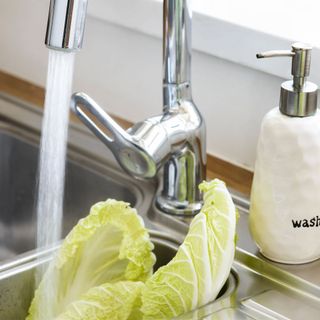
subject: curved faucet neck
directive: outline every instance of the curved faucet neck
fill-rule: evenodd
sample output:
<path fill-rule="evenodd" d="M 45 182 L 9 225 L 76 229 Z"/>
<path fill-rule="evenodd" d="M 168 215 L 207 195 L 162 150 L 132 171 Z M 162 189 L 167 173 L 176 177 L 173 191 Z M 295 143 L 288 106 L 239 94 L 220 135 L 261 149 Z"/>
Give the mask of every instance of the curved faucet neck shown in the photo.
<path fill-rule="evenodd" d="M 191 80 L 191 20 L 192 12 L 190 2 L 189 0 L 164 0 L 163 9 L 163 89 L 164 111 L 171 108 L 175 105 L 177 100 L 191 100 L 191 88 L 190 84 Z"/>

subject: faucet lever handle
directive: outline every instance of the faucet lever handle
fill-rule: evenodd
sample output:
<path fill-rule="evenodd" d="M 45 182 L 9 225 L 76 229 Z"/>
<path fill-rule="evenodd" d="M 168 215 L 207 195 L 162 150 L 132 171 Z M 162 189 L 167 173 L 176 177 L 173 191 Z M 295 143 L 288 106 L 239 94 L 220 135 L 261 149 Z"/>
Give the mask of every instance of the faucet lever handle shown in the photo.
<path fill-rule="evenodd" d="M 156 163 L 154 160 L 139 143 L 134 141 L 131 135 L 115 122 L 94 100 L 84 93 L 76 93 L 72 95 L 71 102 L 71 109 L 84 124 L 110 149 L 123 169 L 131 175 L 140 178 L 151 178 L 156 175 L 157 167 Z"/>

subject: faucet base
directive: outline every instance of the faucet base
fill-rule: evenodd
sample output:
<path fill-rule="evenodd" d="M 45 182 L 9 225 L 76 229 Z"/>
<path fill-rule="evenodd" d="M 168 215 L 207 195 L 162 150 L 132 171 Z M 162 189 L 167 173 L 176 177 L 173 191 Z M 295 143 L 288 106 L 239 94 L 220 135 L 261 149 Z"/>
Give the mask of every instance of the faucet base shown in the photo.
<path fill-rule="evenodd" d="M 181 202 L 176 200 L 171 200 L 161 195 L 160 195 L 156 197 L 156 205 L 162 212 L 173 215 L 184 216 L 193 216 L 200 212 L 202 205 L 202 201 L 190 203 L 191 202 L 185 201 Z"/>

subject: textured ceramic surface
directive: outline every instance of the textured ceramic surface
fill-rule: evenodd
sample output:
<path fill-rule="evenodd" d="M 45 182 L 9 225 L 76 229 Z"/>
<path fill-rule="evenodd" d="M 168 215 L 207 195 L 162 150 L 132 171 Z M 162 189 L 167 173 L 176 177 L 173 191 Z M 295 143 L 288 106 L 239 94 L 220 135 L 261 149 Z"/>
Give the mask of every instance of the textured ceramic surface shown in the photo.
<path fill-rule="evenodd" d="M 258 145 L 254 178 L 251 196 L 250 221 L 250 228 L 252 235 L 263 255 L 275 261 L 287 263 L 304 263 L 320 258 L 320 111 L 315 116 L 302 118 L 294 118 L 282 115 L 276 107 L 268 113 L 263 120 Z"/>

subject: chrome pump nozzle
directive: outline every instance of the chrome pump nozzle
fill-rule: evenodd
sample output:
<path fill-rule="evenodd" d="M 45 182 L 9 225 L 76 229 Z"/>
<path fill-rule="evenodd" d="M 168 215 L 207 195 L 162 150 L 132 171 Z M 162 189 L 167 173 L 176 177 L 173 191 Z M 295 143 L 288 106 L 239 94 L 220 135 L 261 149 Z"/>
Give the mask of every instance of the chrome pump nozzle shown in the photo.
<path fill-rule="evenodd" d="M 306 80 L 310 73 L 311 56 L 312 48 L 310 45 L 298 42 L 293 44 L 291 50 L 276 50 L 259 53 L 257 54 L 257 58 L 288 57 L 292 57 L 292 63 L 291 72 L 293 79 L 282 83 L 281 88 L 280 101 L 279 105 L 281 113 L 294 117 L 302 117 L 311 116 L 315 114 L 317 110 L 317 100 L 318 88 L 316 84 Z"/>
<path fill-rule="evenodd" d="M 50 4 L 45 44 L 51 49 L 69 51 L 75 51 L 81 49 L 84 31 L 87 6 L 87 0 L 51 0 Z"/>

